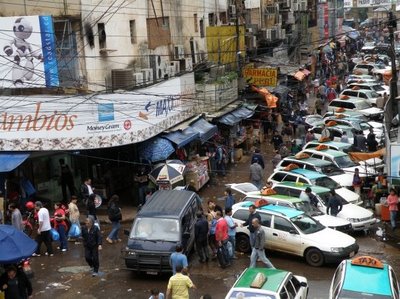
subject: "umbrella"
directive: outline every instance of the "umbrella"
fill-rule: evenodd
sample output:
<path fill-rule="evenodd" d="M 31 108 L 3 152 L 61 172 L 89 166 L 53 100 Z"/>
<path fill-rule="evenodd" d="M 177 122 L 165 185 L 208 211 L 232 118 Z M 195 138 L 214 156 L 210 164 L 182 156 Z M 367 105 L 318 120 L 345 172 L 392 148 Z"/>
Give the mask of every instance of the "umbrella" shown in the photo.
<path fill-rule="evenodd" d="M 8 264 L 9 263 L 17 263 L 26 258 L 31 256 L 35 251 L 37 247 L 37 243 L 26 235 L 26 234 L 18 230 L 14 227 L 9 225 L 0 225 L 0 263 Z"/>
<path fill-rule="evenodd" d="M 140 148 L 139 149 L 139 156 L 143 159 L 145 159 L 152 162 L 158 162 L 156 161 L 166 160 L 175 150 L 172 144 L 169 140 L 163 138 L 157 137 L 145 142 L 144 142 Z"/>
<path fill-rule="evenodd" d="M 184 180 L 183 174 L 187 165 L 183 164 L 180 160 L 168 160 L 164 163 L 161 163 L 156 165 L 149 175 L 149 177 L 153 182 L 157 183 L 161 181 L 165 182 L 166 181 L 170 183 L 171 185 L 173 184 Z"/>

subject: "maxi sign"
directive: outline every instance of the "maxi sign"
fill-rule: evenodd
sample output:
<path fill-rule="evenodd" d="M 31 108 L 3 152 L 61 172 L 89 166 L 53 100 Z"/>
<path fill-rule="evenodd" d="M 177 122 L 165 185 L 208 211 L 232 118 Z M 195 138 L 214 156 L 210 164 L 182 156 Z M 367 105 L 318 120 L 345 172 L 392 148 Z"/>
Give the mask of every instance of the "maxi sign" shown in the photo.
<path fill-rule="evenodd" d="M 278 73 L 276 68 L 244 68 L 243 71 L 243 75 L 244 77 L 248 82 L 257 86 L 276 86 L 277 84 L 277 77 Z"/>
<path fill-rule="evenodd" d="M 24 16 L 22 17 L 4 17 L 0 18 L 0 27 L 2 30 L 2 36 L 0 40 L 0 88 L 32 88 L 55 87 L 59 86 L 58 70 L 55 43 L 55 35 L 53 27 L 53 21 L 51 16 Z"/>
<path fill-rule="evenodd" d="M 109 147 L 140 142 L 152 137 L 196 114 L 199 109 L 194 103 L 194 77 L 191 73 L 161 83 L 156 85 L 131 92 L 82 96 L 56 96 L 0 97 L 0 150 L 15 151 L 62 150 L 72 150 Z"/>

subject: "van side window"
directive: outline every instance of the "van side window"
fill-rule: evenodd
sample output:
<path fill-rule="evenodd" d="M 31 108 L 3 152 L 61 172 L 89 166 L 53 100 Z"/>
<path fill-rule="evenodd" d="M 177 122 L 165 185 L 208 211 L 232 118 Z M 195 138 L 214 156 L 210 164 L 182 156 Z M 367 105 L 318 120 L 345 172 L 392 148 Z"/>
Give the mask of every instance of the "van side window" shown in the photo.
<path fill-rule="evenodd" d="M 290 222 L 283 218 L 278 216 L 275 216 L 274 219 L 274 227 L 275 229 L 287 232 L 289 232 L 294 229 L 293 225 Z"/>

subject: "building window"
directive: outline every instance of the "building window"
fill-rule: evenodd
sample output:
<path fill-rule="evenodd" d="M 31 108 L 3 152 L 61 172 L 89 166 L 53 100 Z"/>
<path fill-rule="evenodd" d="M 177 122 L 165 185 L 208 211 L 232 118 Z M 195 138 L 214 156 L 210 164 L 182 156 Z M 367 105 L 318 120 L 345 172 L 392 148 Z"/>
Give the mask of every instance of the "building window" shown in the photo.
<path fill-rule="evenodd" d="M 137 41 L 136 36 L 137 38 L 136 33 L 136 24 L 135 20 L 130 20 L 129 22 L 130 28 L 130 32 L 131 44 L 136 44 Z"/>
<path fill-rule="evenodd" d="M 200 37 L 203 38 L 205 37 L 204 30 L 204 21 L 202 18 L 199 23 L 200 29 Z"/>
<path fill-rule="evenodd" d="M 103 23 L 98 23 L 98 35 L 99 45 L 100 49 L 105 49 L 106 47 L 106 39 L 105 24 Z"/>
<path fill-rule="evenodd" d="M 193 15 L 194 23 L 194 32 L 198 32 L 199 31 L 198 28 L 198 23 L 197 14 L 195 14 Z"/>
<path fill-rule="evenodd" d="M 208 14 L 209 26 L 213 26 L 217 25 L 215 23 L 215 17 L 214 13 L 210 13 Z"/>

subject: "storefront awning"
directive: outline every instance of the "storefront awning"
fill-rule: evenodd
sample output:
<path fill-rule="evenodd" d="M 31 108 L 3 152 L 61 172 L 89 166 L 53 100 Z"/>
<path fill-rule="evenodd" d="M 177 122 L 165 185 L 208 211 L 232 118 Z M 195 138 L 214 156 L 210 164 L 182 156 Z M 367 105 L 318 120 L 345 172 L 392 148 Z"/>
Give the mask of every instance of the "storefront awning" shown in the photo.
<path fill-rule="evenodd" d="M 156 137 L 144 142 L 139 146 L 139 156 L 143 159 L 147 160 L 151 162 L 155 162 L 165 160 L 175 151 L 175 149 L 170 141 L 166 139 L 159 137 Z"/>
<path fill-rule="evenodd" d="M 168 133 L 162 136 L 175 144 L 176 144 L 178 148 L 180 148 L 186 145 L 199 137 L 200 137 L 200 133 L 192 128 L 191 127 L 187 127 L 187 128 L 183 130 L 179 130 Z"/>
<path fill-rule="evenodd" d="M 249 107 L 243 106 L 231 112 L 226 114 L 217 120 L 217 121 L 226 125 L 231 126 L 235 125 L 241 121 L 241 120 L 249 118 L 254 115 L 256 106 L 252 106 L 255 108 L 253 109 Z"/>
<path fill-rule="evenodd" d="M 193 129 L 193 130 L 198 132 L 201 142 L 204 143 L 214 136 L 217 132 L 217 126 L 213 125 L 202 118 L 201 118 L 196 121 L 189 126 Z"/>
<path fill-rule="evenodd" d="M 29 156 L 31 154 L 23 153 L 1 153 L 0 156 L 0 172 L 8 172 L 13 170 L 23 163 Z"/>

